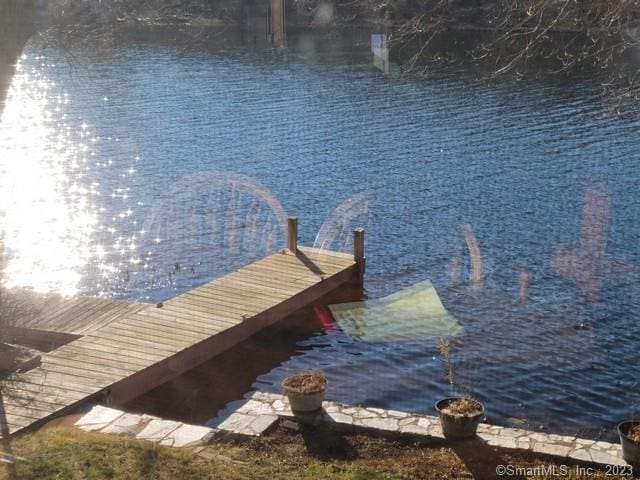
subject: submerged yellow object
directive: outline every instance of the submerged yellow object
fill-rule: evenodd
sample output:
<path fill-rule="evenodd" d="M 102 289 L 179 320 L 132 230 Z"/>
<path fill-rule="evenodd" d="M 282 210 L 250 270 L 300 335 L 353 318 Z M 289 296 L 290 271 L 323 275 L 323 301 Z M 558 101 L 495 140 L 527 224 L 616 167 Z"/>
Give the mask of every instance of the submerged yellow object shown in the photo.
<path fill-rule="evenodd" d="M 376 343 L 417 340 L 426 337 L 456 336 L 462 329 L 456 318 L 449 314 L 443 305 L 433 285 L 427 280 L 413 285 L 385 297 L 361 302 L 355 302 L 331 305 L 329 307 L 334 318 L 343 331 L 358 341 Z"/>

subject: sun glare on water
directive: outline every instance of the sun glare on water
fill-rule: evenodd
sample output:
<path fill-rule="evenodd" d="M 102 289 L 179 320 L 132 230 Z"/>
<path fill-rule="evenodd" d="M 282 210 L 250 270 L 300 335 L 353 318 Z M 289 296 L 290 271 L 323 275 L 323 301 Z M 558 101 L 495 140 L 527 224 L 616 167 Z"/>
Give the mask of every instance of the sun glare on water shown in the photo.
<path fill-rule="evenodd" d="M 91 139 L 86 125 L 82 125 L 78 133 L 65 122 L 65 107 L 69 101 L 68 94 L 55 92 L 56 85 L 43 76 L 36 68 L 26 68 L 22 62 L 17 69 L 0 122 L 0 223 L 4 246 L 4 275 L 2 281 L 8 287 L 29 287 L 40 292 L 54 291 L 68 295 L 76 293 L 82 276 L 82 269 L 94 258 L 101 254 L 100 247 L 91 245 L 91 237 L 98 223 L 97 209 L 93 200 L 99 193 L 97 184 L 88 181 L 89 163 Z"/>

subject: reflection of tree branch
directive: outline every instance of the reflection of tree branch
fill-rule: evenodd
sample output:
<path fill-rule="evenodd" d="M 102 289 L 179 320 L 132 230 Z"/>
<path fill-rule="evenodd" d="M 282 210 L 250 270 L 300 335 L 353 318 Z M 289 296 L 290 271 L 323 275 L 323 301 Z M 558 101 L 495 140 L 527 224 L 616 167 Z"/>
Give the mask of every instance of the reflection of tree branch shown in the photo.
<path fill-rule="evenodd" d="M 617 86 L 606 91 L 615 95 L 621 94 L 630 98 L 640 96 L 640 86 L 634 79 L 636 68 L 631 66 L 627 71 L 609 71 L 630 47 L 640 45 L 640 41 L 632 36 L 635 27 L 640 33 L 640 0 L 497 0 L 477 4 L 472 9 L 476 17 L 472 27 L 486 32 L 491 38 L 480 42 L 469 54 L 474 61 L 489 68 L 488 77 L 493 78 L 513 73 L 522 75 L 525 68 L 536 73 L 552 74 L 589 69 L 603 85 L 608 83 Z M 402 46 L 404 53 L 411 42 L 416 43 L 413 49 L 414 55 L 408 54 L 410 70 L 422 58 L 439 59 L 442 52 L 431 52 L 428 46 L 432 43 L 435 34 L 449 30 L 465 30 L 464 17 L 459 12 L 470 4 L 461 0 L 452 0 L 444 4 L 440 2 L 427 2 L 418 13 L 404 21 L 392 36 L 396 41 L 394 47 Z"/>
<path fill-rule="evenodd" d="M 528 32 L 524 32 L 521 34 L 526 35 L 535 34 L 534 38 L 528 41 L 526 47 L 522 48 L 508 64 L 499 69 L 494 72 L 494 75 L 501 75 L 511 70 L 515 64 L 523 58 L 530 56 L 530 52 L 544 39 L 545 39 L 548 32 L 555 28 L 562 17 L 569 2 L 564 2 L 562 7 L 554 19 L 545 26 L 541 32 L 538 32 L 543 23 L 544 13 L 547 9 L 548 1 L 545 1 L 537 15 L 538 17 L 538 22 L 536 26 Z M 518 35 L 518 31 L 511 35 Z M 502 39 L 506 39 L 508 37 L 503 36 Z"/>
<path fill-rule="evenodd" d="M 33 2 L 28 0 L 0 0 L 0 116 L 2 113 L 11 80 L 15 71 L 15 66 L 17 63 L 26 42 L 32 33 L 33 21 Z"/>

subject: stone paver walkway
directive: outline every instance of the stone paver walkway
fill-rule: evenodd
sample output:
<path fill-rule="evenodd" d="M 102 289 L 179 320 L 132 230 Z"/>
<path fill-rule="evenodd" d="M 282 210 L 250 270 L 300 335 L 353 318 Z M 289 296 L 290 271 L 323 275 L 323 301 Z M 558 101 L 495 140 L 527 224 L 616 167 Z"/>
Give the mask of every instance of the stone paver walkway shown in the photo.
<path fill-rule="evenodd" d="M 82 430 L 129 436 L 158 443 L 162 445 L 177 447 L 183 447 L 200 445 L 208 443 L 213 436 L 215 432 L 212 428 L 181 423 L 152 416 L 127 413 L 119 410 L 98 405 L 92 407 L 90 411 L 78 420 L 75 425 Z"/>

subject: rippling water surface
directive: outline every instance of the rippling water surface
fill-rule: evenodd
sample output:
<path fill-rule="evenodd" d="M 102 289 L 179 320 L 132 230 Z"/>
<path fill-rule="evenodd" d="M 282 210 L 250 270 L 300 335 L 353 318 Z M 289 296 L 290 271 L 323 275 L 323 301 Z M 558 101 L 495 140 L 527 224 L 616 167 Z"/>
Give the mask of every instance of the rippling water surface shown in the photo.
<path fill-rule="evenodd" d="M 155 301 L 213 278 L 284 244 L 283 221 L 288 214 L 300 216 L 300 241 L 348 251 L 351 228 L 364 224 L 367 232 L 367 292 L 375 298 L 428 278 L 465 329 L 454 341 L 453 358 L 458 386 L 486 403 L 491 421 L 593 434 L 640 410 L 638 314 L 640 214 L 639 121 L 610 114 L 608 102 L 588 77 L 511 82 L 490 86 L 476 84 L 472 68 L 432 66 L 424 77 L 383 75 L 372 67 L 366 36 L 292 35 L 286 51 L 274 52 L 213 40 L 207 46 L 174 41 L 171 31 L 80 43 L 64 51 L 33 44 L 25 51 L 0 128 L 2 219 L 5 235 L 5 283 L 33 288 Z M 322 335 L 300 342 L 297 355 L 257 380 L 255 387 L 276 390 L 283 376 L 303 368 L 320 367 L 329 375 L 331 399 L 428 413 L 448 388 L 434 338 L 412 342 L 371 344 L 355 342 L 345 335 Z M 482 286 L 472 287 L 468 281 L 470 262 L 463 230 L 469 224 L 479 244 L 483 262 Z M 519 302 L 519 287 L 526 277 L 527 302 Z"/>

